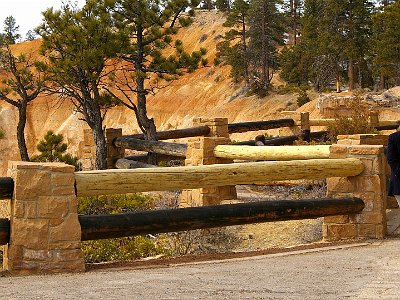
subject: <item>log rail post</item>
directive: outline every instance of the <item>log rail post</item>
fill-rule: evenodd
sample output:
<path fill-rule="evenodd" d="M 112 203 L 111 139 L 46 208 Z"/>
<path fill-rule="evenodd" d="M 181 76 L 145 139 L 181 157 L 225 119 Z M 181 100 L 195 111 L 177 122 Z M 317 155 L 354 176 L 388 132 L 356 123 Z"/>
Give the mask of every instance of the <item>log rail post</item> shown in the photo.
<path fill-rule="evenodd" d="M 217 158 L 214 155 L 214 147 L 221 144 L 229 144 L 231 141 L 229 137 L 228 124 L 228 118 L 208 118 L 200 117 L 193 120 L 193 126 L 207 126 L 211 129 L 207 136 L 195 137 L 189 138 L 186 156 L 185 165 L 188 166 L 208 165 L 215 164 L 232 163 L 233 160 Z M 217 187 L 211 186 L 207 186 L 203 188 L 192 190 L 183 190 L 180 201 L 180 207 L 211 205 L 219 204 L 223 200 L 231 200 L 237 198 L 236 190 L 235 186 L 221 186 Z"/>
<path fill-rule="evenodd" d="M 327 217 L 324 218 L 323 233 L 324 239 L 330 241 L 349 238 L 384 238 L 387 228 L 386 214 L 387 200 L 387 162 L 384 153 L 384 146 L 377 141 L 382 137 L 378 135 L 355 135 L 351 136 L 339 136 L 338 144 L 330 146 L 330 158 L 358 158 L 364 163 L 364 171 L 359 175 L 351 177 L 333 177 L 327 179 L 327 197 L 338 198 L 346 197 L 350 195 L 362 199 L 365 204 L 364 210 L 358 214 Z M 367 142 L 374 142 L 375 145 L 368 145 Z"/>

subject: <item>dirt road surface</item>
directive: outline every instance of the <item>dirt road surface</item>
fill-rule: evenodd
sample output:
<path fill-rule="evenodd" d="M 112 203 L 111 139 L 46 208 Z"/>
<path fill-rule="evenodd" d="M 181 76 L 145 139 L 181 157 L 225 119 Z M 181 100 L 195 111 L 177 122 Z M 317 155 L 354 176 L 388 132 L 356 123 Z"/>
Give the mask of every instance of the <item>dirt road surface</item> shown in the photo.
<path fill-rule="evenodd" d="M 20 277 L 0 277 L 0 299 L 286 299 L 400 299 L 400 238 L 388 240 L 309 250 L 247 258 L 220 261 L 202 262 L 145 269 L 113 269 L 87 272 L 82 274 Z"/>

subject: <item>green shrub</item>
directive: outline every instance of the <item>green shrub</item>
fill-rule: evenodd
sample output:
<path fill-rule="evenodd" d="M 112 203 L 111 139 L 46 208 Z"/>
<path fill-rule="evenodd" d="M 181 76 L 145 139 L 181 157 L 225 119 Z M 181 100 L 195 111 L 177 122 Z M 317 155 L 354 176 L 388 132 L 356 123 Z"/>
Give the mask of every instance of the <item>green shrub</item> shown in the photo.
<path fill-rule="evenodd" d="M 299 96 L 297 98 L 297 103 L 299 107 L 300 107 L 309 102 L 310 102 L 310 99 L 308 95 L 307 94 L 306 90 L 302 89 L 299 92 Z"/>
<path fill-rule="evenodd" d="M 337 135 L 361 134 L 372 133 L 377 133 L 377 130 L 370 125 L 369 120 L 369 114 L 368 107 L 364 106 L 361 101 L 361 98 L 357 97 L 347 106 L 352 112 L 350 116 L 336 116 L 334 124 L 328 126 L 327 129 L 329 132 L 329 137 L 332 142 L 337 142 Z"/>
<path fill-rule="evenodd" d="M 3 139 L 5 137 L 5 133 L 3 129 L 1 127 L 0 130 L 0 139 Z"/>
<path fill-rule="evenodd" d="M 75 166 L 76 171 L 81 170 L 81 165 L 78 160 L 78 158 L 71 155 L 67 153 L 65 153 L 67 149 L 67 144 L 63 142 L 63 137 L 61 134 L 55 135 L 52 131 L 48 131 L 42 140 L 38 143 L 37 148 L 42 154 L 36 155 L 31 157 L 30 161 L 43 162 L 63 162 L 67 164 Z"/>
<path fill-rule="evenodd" d="M 86 262 L 93 263 L 111 261 L 124 261 L 162 254 L 169 254 L 167 250 L 155 240 L 140 236 L 132 237 L 109 239 L 82 242 L 82 249 Z M 154 209 L 155 205 L 155 198 L 148 195 L 136 194 L 129 194 L 125 195 L 114 195 L 108 196 L 86 197 L 78 198 L 78 213 L 87 215 L 100 214 L 112 214 L 142 210 L 147 210 Z"/>
<path fill-rule="evenodd" d="M 147 210 L 154 209 L 155 205 L 155 199 L 151 196 L 139 194 L 128 194 L 124 195 L 110 195 L 104 196 L 82 197 L 78 198 L 78 213 L 86 215 L 111 214 L 136 211 L 141 210 Z"/>
<path fill-rule="evenodd" d="M 110 261 L 125 261 L 162 254 L 167 254 L 166 249 L 154 241 L 146 237 L 136 236 L 137 237 L 132 237 L 111 239 L 88 241 L 82 243 L 82 249 L 86 262 L 90 263 L 94 263 Z"/>

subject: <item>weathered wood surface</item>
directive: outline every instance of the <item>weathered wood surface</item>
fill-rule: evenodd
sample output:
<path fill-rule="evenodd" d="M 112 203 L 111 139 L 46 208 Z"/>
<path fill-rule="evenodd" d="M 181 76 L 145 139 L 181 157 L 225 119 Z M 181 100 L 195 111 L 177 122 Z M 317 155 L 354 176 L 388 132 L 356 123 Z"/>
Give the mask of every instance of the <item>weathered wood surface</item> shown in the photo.
<path fill-rule="evenodd" d="M 318 179 L 330 177 L 339 177 L 354 176 L 360 174 L 364 169 L 363 164 L 359 159 L 349 158 L 345 159 L 322 159 L 264 162 L 258 162 L 196 166 L 191 166 L 168 168 L 155 168 L 128 170 L 104 170 L 75 172 L 77 196 L 87 196 L 130 193 L 150 191 L 193 189 L 210 186 L 220 186 L 242 184 L 263 184 L 270 181 L 281 180 L 310 179 Z"/>
<path fill-rule="evenodd" d="M 171 143 L 156 141 L 143 140 L 126 137 L 119 137 L 114 140 L 115 146 L 133 150 L 144 151 L 160 154 L 171 155 L 182 157 L 186 156 L 187 145 L 185 144 Z"/>
<path fill-rule="evenodd" d="M 112 215 L 95 215 L 89 216 L 80 215 L 79 220 L 82 230 L 82 241 L 89 240 L 123 237 L 138 235 L 173 232 L 227 226 L 255 223 L 317 218 L 325 216 L 355 214 L 361 212 L 364 207 L 364 202 L 358 198 L 346 198 L 340 199 L 285 200 L 256 202 L 251 203 L 235 204 L 230 204 L 215 206 L 209 206 L 164 210 L 149 211 L 133 213 L 128 213 Z"/>
<path fill-rule="evenodd" d="M 173 160 L 175 161 L 176 160 L 184 161 L 186 159 L 183 157 L 174 156 L 168 155 L 164 155 L 158 154 L 157 157 L 157 161 L 160 162 L 167 162 Z M 128 156 L 124 157 L 124 159 L 136 161 L 140 162 L 147 163 L 148 159 L 148 155 L 134 155 L 132 156 Z"/>
<path fill-rule="evenodd" d="M 0 245 L 4 245 L 8 243 L 9 243 L 10 231 L 10 221 L 7 219 L 0 219 Z"/>
<path fill-rule="evenodd" d="M 115 164 L 115 167 L 118 169 L 128 169 L 147 168 L 153 168 L 157 167 L 157 166 L 150 164 L 144 163 L 139 161 L 135 161 L 126 159 L 118 159 Z"/>
<path fill-rule="evenodd" d="M 399 126 L 399 124 L 394 124 L 390 125 L 380 125 L 375 127 L 375 129 L 380 130 L 396 130 Z"/>
<path fill-rule="evenodd" d="M 11 199 L 14 187 L 14 183 L 12 178 L 10 177 L 0 177 L 0 199 Z"/>
<path fill-rule="evenodd" d="M 336 121 L 336 119 L 310 119 L 309 121 L 309 125 L 312 126 L 328 126 L 334 124 Z"/>
<path fill-rule="evenodd" d="M 329 158 L 329 145 L 301 146 L 266 146 L 260 147 L 248 146 L 226 145 L 219 145 L 214 148 L 214 156 L 221 158 L 247 160 L 267 160 L 276 161 L 312 159 L 324 159 Z"/>
<path fill-rule="evenodd" d="M 193 127 L 184 129 L 180 129 L 164 131 L 160 131 L 156 133 L 156 136 L 158 140 L 162 140 L 175 139 L 200 136 L 205 136 L 209 134 L 211 129 L 207 126 L 199 126 L 197 127 Z M 132 135 L 128 135 L 122 137 L 139 139 L 144 140 L 144 135 L 142 134 L 136 134 Z"/>
<path fill-rule="evenodd" d="M 280 119 L 276 120 L 261 121 L 253 122 L 248 122 L 236 123 L 228 124 L 228 132 L 231 133 L 239 133 L 251 131 L 265 130 L 284 127 L 289 127 L 294 126 L 294 120 L 292 119 Z"/>

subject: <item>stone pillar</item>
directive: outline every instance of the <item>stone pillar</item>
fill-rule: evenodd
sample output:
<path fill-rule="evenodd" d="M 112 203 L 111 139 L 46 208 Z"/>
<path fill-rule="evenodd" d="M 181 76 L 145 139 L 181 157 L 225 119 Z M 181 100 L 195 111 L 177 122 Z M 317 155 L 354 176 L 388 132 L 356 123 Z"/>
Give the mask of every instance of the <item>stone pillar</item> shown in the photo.
<path fill-rule="evenodd" d="M 78 220 L 77 207 L 74 184 L 74 167 L 61 163 L 43 163 L 9 162 L 8 176 L 14 178 L 14 189 L 13 198 L 10 204 L 10 243 L 5 247 L 3 263 L 4 268 L 13 274 L 33 274 L 67 272 L 80 272 L 85 270 L 81 244 L 81 228 Z"/>
<path fill-rule="evenodd" d="M 209 165 L 214 164 L 233 163 L 232 160 L 217 158 L 214 155 L 214 149 L 216 145 L 227 144 L 231 142 L 228 130 L 228 118 L 195 118 L 193 121 L 193 126 L 207 126 L 210 128 L 210 132 L 209 136 L 188 138 L 188 147 L 186 155 L 185 165 L 188 166 Z M 220 204 L 222 200 L 232 200 L 237 198 L 236 190 L 235 186 L 222 186 L 218 187 L 212 186 L 208 186 L 200 189 L 188 190 L 183 190 L 180 202 L 181 207 L 195 206 L 212 205 Z"/>
<path fill-rule="evenodd" d="M 324 217 L 323 234 L 324 239 L 329 241 L 336 240 L 354 238 L 381 238 L 385 237 L 387 224 L 386 221 L 387 175 L 387 163 L 384 154 L 384 147 L 380 145 L 345 144 L 342 140 L 341 144 L 332 145 L 330 149 L 330 158 L 359 158 L 364 164 L 364 170 L 360 175 L 352 177 L 336 177 L 327 179 L 327 196 L 335 198 L 350 197 L 359 197 L 365 202 L 365 208 L 360 214 L 350 215 Z M 347 139 L 353 141 L 356 139 Z M 361 141 L 366 139 L 360 138 Z"/>
<path fill-rule="evenodd" d="M 372 111 L 369 113 L 370 125 L 372 127 L 380 126 L 379 125 L 379 115 L 378 111 Z"/>
<path fill-rule="evenodd" d="M 91 129 L 84 129 L 83 134 L 84 139 L 80 142 L 79 147 L 79 154 L 80 160 L 82 164 L 82 170 L 93 170 L 95 165 L 96 149 L 92 131 Z"/>
<path fill-rule="evenodd" d="M 123 136 L 122 135 L 122 129 L 120 128 L 116 129 L 112 128 L 107 128 L 105 132 L 106 137 L 107 153 L 107 169 L 111 169 L 115 168 L 115 163 L 118 159 L 123 158 L 125 153 L 125 149 L 124 148 L 116 147 L 114 146 L 113 141 L 115 138 Z"/>

